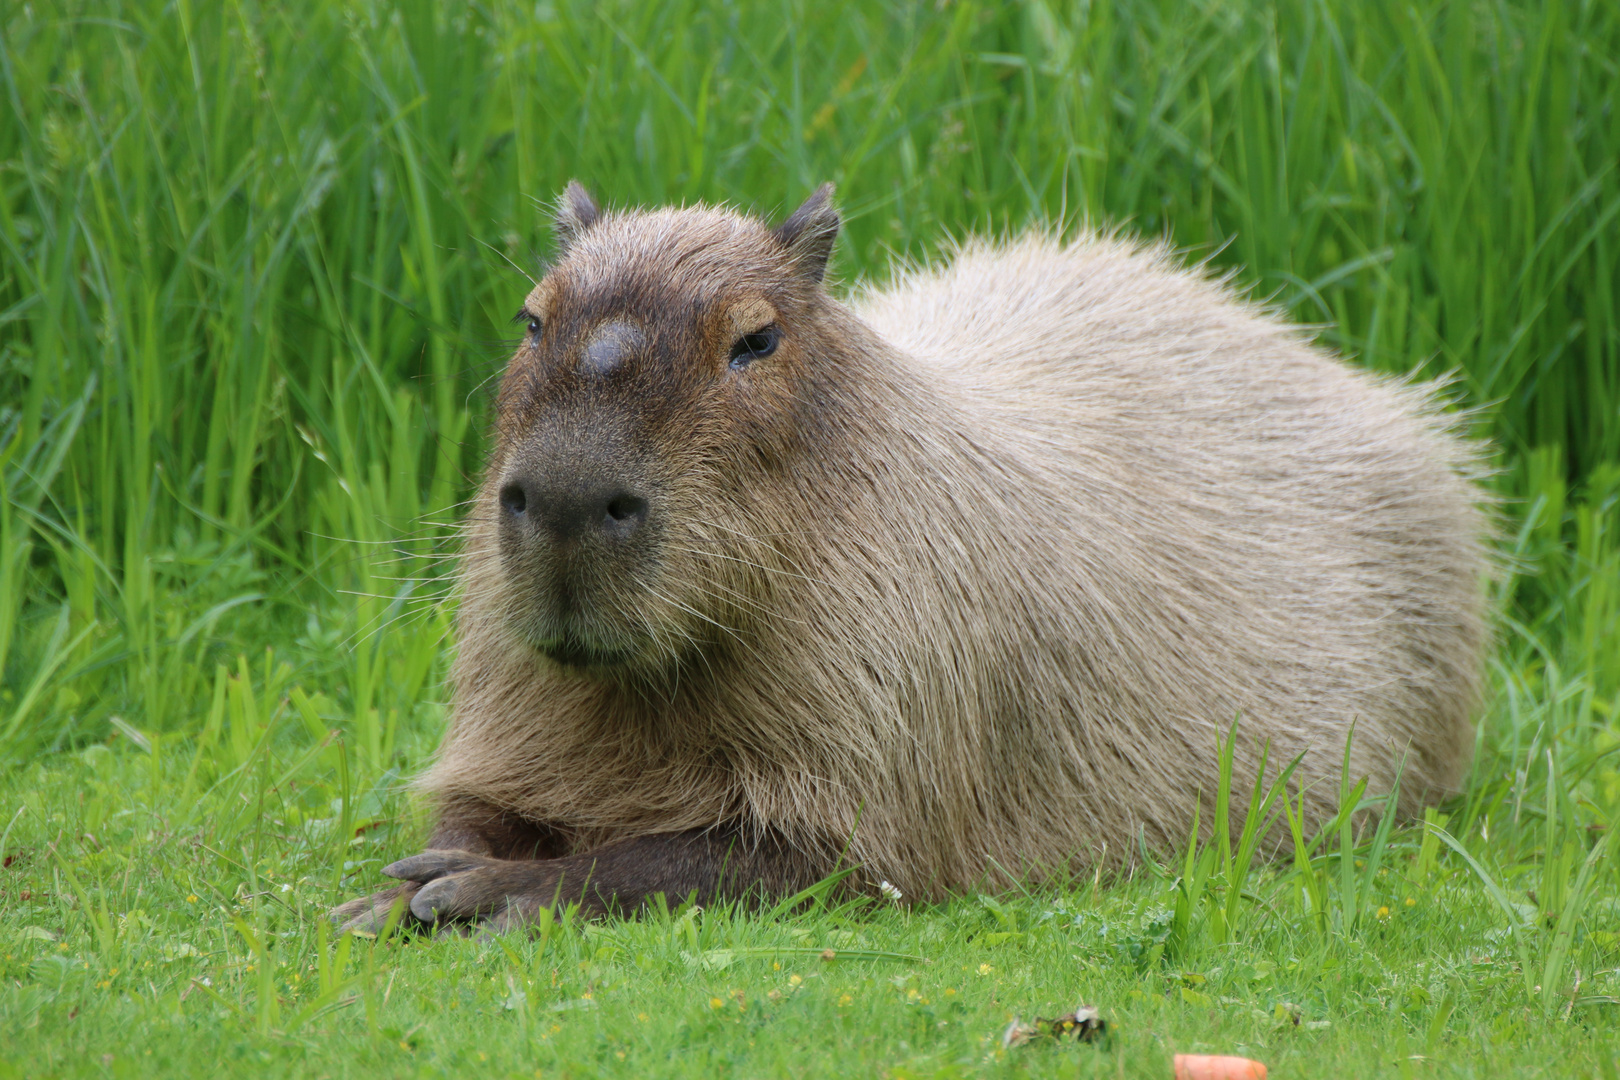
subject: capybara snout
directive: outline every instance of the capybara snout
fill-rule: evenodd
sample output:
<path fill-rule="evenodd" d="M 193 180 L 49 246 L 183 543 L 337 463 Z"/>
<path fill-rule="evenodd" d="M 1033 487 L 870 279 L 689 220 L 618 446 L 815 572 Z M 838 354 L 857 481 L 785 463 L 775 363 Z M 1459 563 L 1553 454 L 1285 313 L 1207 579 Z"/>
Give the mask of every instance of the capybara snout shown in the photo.
<path fill-rule="evenodd" d="M 495 497 L 501 509 L 502 542 L 519 554 L 542 546 L 564 552 L 579 550 L 588 558 L 594 553 L 611 552 L 635 538 L 651 511 L 651 488 L 640 470 L 609 448 L 586 445 L 567 455 L 529 454 L 506 471 Z"/>
<path fill-rule="evenodd" d="M 575 667 L 599 667 L 630 662 L 645 650 L 648 634 L 643 609 L 658 566 L 660 529 L 655 510 L 658 489 L 641 460 L 615 452 L 613 444 L 575 436 L 564 452 L 547 452 L 541 439 L 507 466 L 497 489 L 484 497 L 494 508 L 501 580 L 521 612 L 514 622 L 532 646 L 555 661 Z"/>

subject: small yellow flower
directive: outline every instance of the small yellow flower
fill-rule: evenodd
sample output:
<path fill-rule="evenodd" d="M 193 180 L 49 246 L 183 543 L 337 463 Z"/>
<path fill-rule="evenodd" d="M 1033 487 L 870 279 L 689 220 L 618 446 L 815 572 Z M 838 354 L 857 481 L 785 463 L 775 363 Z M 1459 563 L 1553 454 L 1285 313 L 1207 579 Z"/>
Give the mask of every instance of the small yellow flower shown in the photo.
<path fill-rule="evenodd" d="M 853 1002 L 853 998 L 847 993 L 840 996 L 838 1003 L 839 1007 L 845 1007 L 851 1005 Z"/>
<path fill-rule="evenodd" d="M 1377 910 L 1376 917 L 1381 921 L 1387 920 L 1390 916 L 1391 912 L 1388 906 L 1382 906 Z"/>
<path fill-rule="evenodd" d="M 1417 902 L 1414 897 L 1407 897 L 1404 901 L 1404 905 L 1408 907 L 1415 907 Z"/>
<path fill-rule="evenodd" d="M 798 974 L 790 975 L 789 982 L 790 986 L 797 987 L 801 985 L 803 981 L 802 977 Z"/>
<path fill-rule="evenodd" d="M 956 995 L 957 991 L 953 988 L 948 988 L 944 991 L 945 997 L 953 997 Z"/>
<path fill-rule="evenodd" d="M 982 976 L 990 974 L 994 969 L 989 963 L 981 963 L 978 968 L 978 973 Z"/>
<path fill-rule="evenodd" d="M 773 971 L 781 971 L 781 966 L 780 962 L 773 962 L 772 967 Z"/>
<path fill-rule="evenodd" d="M 714 1010 L 718 1010 L 724 1007 L 724 1001 L 718 997 L 711 997 L 709 1004 L 710 1008 Z"/>
<path fill-rule="evenodd" d="M 488 1060 L 487 1056 L 484 1052 L 480 1051 L 478 1053 L 478 1057 L 481 1062 L 484 1062 Z"/>
<path fill-rule="evenodd" d="M 647 1023 L 649 1019 L 648 1013 L 642 1012 L 636 1015 L 638 1022 Z"/>
<path fill-rule="evenodd" d="M 186 897 L 186 903 L 194 903 L 198 901 L 198 896 L 194 894 L 191 894 Z"/>

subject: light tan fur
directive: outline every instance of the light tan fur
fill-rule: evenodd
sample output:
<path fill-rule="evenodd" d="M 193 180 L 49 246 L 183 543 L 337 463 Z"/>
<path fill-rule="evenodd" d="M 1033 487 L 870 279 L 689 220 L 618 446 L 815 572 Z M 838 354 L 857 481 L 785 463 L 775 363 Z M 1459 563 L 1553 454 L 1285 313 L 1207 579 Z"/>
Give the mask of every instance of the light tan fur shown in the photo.
<path fill-rule="evenodd" d="M 467 537 L 452 729 L 424 785 L 441 796 L 472 796 L 564 830 L 575 851 L 623 838 L 746 820 L 812 852 L 838 852 L 915 898 L 1124 861 L 1139 835 L 1161 850 L 1184 839 L 1202 793 L 1206 826 L 1215 783 L 1216 738 L 1241 713 L 1237 774 L 1253 776 L 1259 739 L 1270 739 L 1272 763 L 1301 754 L 1310 828 L 1333 810 L 1346 734 L 1355 723 L 1352 773 L 1387 791 L 1404 756 L 1403 811 L 1456 790 L 1466 767 L 1481 678 L 1488 529 L 1473 475 L 1480 453 L 1442 412 L 1432 388 L 1373 376 L 1328 356 L 1302 333 L 1156 246 L 1088 232 L 1069 243 L 1039 232 L 1008 243 L 968 241 L 946 265 L 905 271 L 889 287 L 860 289 L 848 308 L 824 296 L 789 334 L 811 370 L 783 400 L 828 433 L 808 452 L 746 477 L 733 453 L 665 448 L 674 507 L 667 548 L 634 616 L 668 654 L 660 674 L 609 679 L 564 670 L 538 657 L 518 632 L 522 587 L 503 576 L 490 513 L 475 509 Z M 758 222 L 722 209 L 613 213 L 575 239 L 558 273 L 578 289 L 628 273 L 668 276 L 728 314 L 793 271 Z M 726 412 L 692 426 L 693 448 L 725 445 Z M 490 507 L 512 430 L 502 429 L 479 508 Z"/>

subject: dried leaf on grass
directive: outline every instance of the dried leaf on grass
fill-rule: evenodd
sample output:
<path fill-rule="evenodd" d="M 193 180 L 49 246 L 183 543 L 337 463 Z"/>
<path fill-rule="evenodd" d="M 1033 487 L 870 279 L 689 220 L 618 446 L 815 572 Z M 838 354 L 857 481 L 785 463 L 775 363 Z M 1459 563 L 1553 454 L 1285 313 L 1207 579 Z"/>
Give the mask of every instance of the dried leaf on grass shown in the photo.
<path fill-rule="evenodd" d="M 1038 1038 L 1071 1038 L 1079 1042 L 1093 1042 L 1105 1037 L 1108 1025 L 1096 1007 L 1082 1004 L 1070 1013 L 1052 1019 L 1037 1017 L 1032 1024 L 1015 1017 L 1002 1033 L 1002 1048 L 1018 1046 Z"/>

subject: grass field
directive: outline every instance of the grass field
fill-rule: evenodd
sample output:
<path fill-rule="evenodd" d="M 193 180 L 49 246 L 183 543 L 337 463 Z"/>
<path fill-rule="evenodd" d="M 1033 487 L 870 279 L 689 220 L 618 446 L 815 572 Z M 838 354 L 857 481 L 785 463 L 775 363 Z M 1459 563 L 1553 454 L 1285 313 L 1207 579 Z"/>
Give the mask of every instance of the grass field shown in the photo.
<path fill-rule="evenodd" d="M 1620 346 L 1620 8 L 1606 0 L 1367 3 L 1339 0 L 868 4 L 508 3 L 0 1 L 0 1020 L 0 1075 L 161 1075 L 236 1070 L 267 1075 L 1168 1076 L 1175 1051 L 1237 1052 L 1267 1061 L 1274 1076 L 1620 1076 Z M 853 904 L 779 915 L 684 909 L 494 941 L 333 938 L 322 911 L 375 885 L 380 864 L 417 849 L 426 821 L 401 788 L 437 742 L 450 637 L 446 538 L 480 465 L 486 409 L 514 310 L 550 244 L 542 204 L 575 175 L 612 203 L 721 199 L 776 213 L 832 178 L 849 221 L 835 260 L 845 283 L 935 251 L 952 235 L 1088 217 L 1171 238 L 1321 330 L 1325 342 L 1379 371 L 1456 374 L 1459 401 L 1494 445 L 1504 549 L 1491 689 L 1468 791 L 1429 823 L 1363 832 L 1332 826 L 1277 864 L 1249 866 L 1222 846 L 1155 854 L 1130 877 L 926 907 Z M 1000 1046 L 1010 1017 L 1056 1016 L 1084 999 L 1111 1021 L 1110 1042 Z"/>

